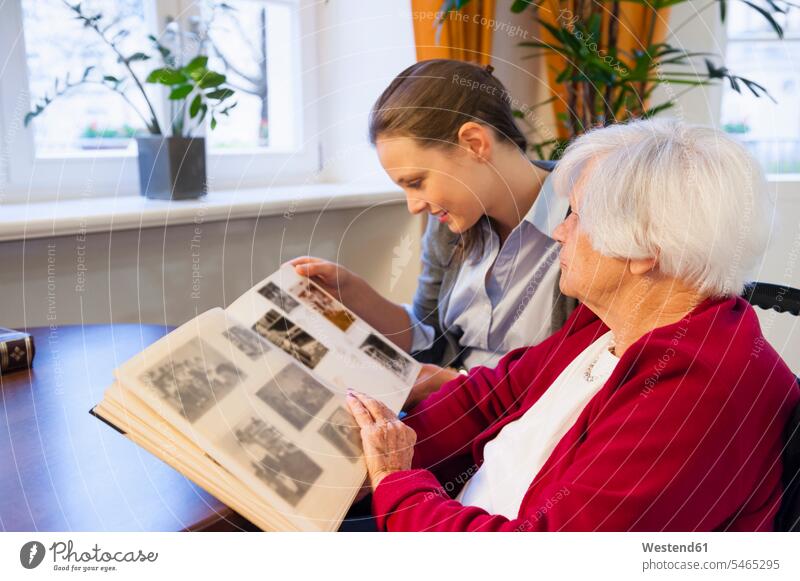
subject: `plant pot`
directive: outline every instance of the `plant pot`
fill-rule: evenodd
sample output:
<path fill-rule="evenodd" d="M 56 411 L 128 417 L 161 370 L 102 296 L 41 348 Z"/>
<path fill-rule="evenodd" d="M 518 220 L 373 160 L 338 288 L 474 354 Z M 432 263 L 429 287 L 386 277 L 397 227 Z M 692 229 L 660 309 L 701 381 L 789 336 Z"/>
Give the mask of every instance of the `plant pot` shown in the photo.
<path fill-rule="evenodd" d="M 140 184 L 140 193 L 148 198 L 174 200 L 200 198 L 207 193 L 205 149 L 205 138 L 196 138 L 149 136 L 136 138 L 138 149 L 138 161 Z"/>

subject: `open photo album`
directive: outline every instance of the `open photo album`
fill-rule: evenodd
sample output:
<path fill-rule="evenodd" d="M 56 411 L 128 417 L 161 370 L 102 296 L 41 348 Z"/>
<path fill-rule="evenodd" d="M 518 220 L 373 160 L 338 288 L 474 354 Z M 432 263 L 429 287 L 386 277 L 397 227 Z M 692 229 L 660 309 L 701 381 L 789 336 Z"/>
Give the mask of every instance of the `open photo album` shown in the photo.
<path fill-rule="evenodd" d="M 116 369 L 114 381 L 92 412 L 178 471 L 263 530 L 336 531 L 366 477 L 359 432 L 344 399 L 348 388 L 363 392 L 399 412 L 420 370 L 419 364 L 312 281 L 296 274 L 292 266 L 284 266 L 237 299 L 228 309 L 214 308 L 182 325 Z"/>

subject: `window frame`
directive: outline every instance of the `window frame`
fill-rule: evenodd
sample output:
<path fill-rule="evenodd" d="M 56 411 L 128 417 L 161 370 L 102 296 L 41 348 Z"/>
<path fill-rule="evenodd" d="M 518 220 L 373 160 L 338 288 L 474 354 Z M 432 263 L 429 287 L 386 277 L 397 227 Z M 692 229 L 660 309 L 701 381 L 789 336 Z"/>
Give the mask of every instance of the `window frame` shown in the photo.
<path fill-rule="evenodd" d="M 722 48 L 727 58 L 728 45 L 733 44 L 758 43 L 773 43 L 777 46 L 786 43 L 800 43 L 800 31 L 792 30 L 784 27 L 784 34 L 783 38 L 778 38 L 772 31 L 768 32 L 733 34 L 730 33 L 730 27 L 728 23 L 724 23 L 721 28 L 724 39 L 724 43 Z M 800 184 L 800 172 L 787 172 L 783 173 L 767 173 L 766 176 L 769 182 L 790 183 L 795 183 Z M 722 125 L 722 109 L 720 106 L 718 123 Z M 724 98 L 724 94 L 720 94 L 720 100 Z"/>
<path fill-rule="evenodd" d="M 23 125 L 24 118 L 31 106 L 22 20 L 21 0 L 8 0 L 0 4 L 0 126 L 3 138 L 0 142 L 0 202 L 22 202 L 58 199 L 140 195 L 136 151 L 95 151 L 84 153 L 37 156 L 35 151 L 34 132 Z M 291 8 L 294 32 L 292 36 L 292 85 L 298 104 L 294 111 L 295 148 L 289 151 L 272 151 L 257 148 L 207 153 L 207 173 L 210 190 L 225 190 L 307 182 L 319 169 L 320 160 L 315 102 L 317 93 L 315 11 L 310 0 L 268 0 L 272 3 L 285 4 Z M 178 14 L 186 18 L 197 8 L 191 0 L 144 0 L 147 19 L 157 30 L 163 30 L 167 16 Z M 167 104 L 165 91 L 162 99 L 154 99 L 158 115 L 163 119 Z"/>

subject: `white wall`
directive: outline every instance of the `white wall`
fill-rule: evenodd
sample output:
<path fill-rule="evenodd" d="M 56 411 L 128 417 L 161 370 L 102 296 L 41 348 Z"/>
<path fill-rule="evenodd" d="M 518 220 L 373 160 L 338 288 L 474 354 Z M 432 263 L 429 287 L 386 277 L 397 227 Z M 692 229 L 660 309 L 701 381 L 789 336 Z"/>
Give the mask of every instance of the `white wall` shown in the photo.
<path fill-rule="evenodd" d="M 770 184 L 770 188 L 775 198 L 775 226 L 772 232 L 769 249 L 753 277 L 760 281 L 800 288 L 800 186 L 798 182 L 776 181 Z M 788 314 L 756 309 L 765 336 L 780 353 L 795 373 L 800 375 L 800 318 Z"/>
<path fill-rule="evenodd" d="M 308 253 L 337 261 L 357 271 L 388 297 L 401 301 L 412 295 L 418 273 L 419 220 L 409 215 L 403 203 L 362 209 L 329 211 L 219 222 L 214 222 L 86 235 L 85 240 L 79 235 L 0 243 L 0 260 L 5 266 L 0 272 L 0 326 L 19 327 L 89 323 L 130 322 L 180 324 L 208 308 L 227 305 L 289 258 Z"/>

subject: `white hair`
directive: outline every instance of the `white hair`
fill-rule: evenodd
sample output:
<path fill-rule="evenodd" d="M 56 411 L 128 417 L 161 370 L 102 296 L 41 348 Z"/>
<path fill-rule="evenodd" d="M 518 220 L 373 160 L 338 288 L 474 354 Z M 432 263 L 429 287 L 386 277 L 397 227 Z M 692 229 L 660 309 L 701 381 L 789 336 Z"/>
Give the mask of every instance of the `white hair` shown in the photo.
<path fill-rule="evenodd" d="M 731 296 L 742 292 L 748 274 L 766 250 L 771 228 L 772 207 L 762 169 L 744 147 L 722 132 L 708 127 L 689 125 L 673 118 L 630 122 L 592 130 L 577 138 L 565 151 L 554 172 L 554 187 L 559 194 L 568 195 L 576 186 L 580 187 L 579 224 L 597 251 L 607 256 L 626 259 L 657 258 L 657 268 L 663 273 L 691 284 L 702 293 L 713 296 Z"/>

